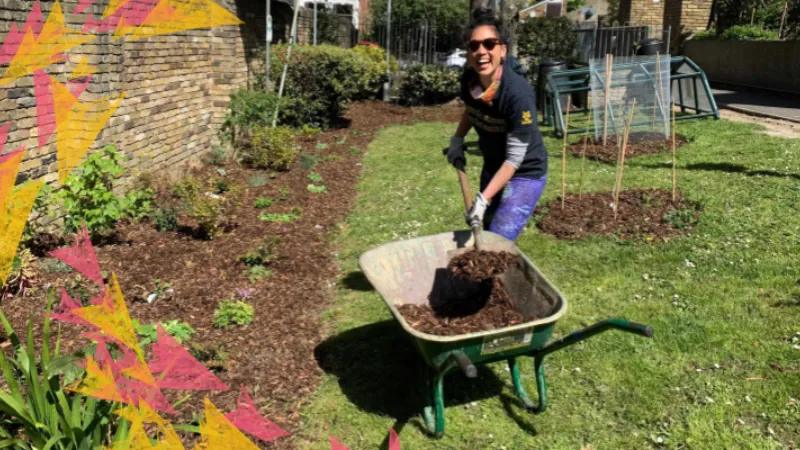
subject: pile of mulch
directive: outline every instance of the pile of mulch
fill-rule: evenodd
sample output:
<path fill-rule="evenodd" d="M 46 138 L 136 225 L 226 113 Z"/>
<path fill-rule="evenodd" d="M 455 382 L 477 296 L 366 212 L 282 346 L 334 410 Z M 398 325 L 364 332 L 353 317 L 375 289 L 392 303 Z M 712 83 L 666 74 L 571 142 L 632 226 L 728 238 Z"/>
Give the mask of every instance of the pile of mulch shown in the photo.
<path fill-rule="evenodd" d="M 480 283 L 477 295 L 465 298 L 453 297 L 446 299 L 434 308 L 429 305 L 406 304 L 399 306 L 398 310 L 411 327 L 422 332 L 435 335 L 450 336 L 498 329 L 515 325 L 529 321 L 536 320 L 536 317 L 526 317 L 516 310 L 506 288 L 501 280 L 497 278 L 492 278 Z"/>
<path fill-rule="evenodd" d="M 149 222 L 119 224 L 109 238 L 94 244 L 101 269 L 117 274 L 132 318 L 143 324 L 179 319 L 197 330 L 190 341 L 208 351 L 207 367 L 215 366 L 218 377 L 232 389 L 224 392 L 201 392 L 163 391 L 173 403 L 187 393 L 193 396 L 177 408 L 179 416 L 169 418 L 175 423 L 188 423 L 193 413 L 202 411 L 205 395 L 226 413 L 236 408 L 240 384 L 248 388 L 257 407 L 263 415 L 291 433 L 298 430 L 301 405 L 314 392 L 322 373 L 313 354 L 325 334 L 319 319 L 335 294 L 332 283 L 339 275 L 330 246 L 330 235 L 345 218 L 356 195 L 355 189 L 361 169 L 361 156 L 380 128 L 395 124 L 409 124 L 419 121 L 458 122 L 463 109 L 454 107 L 403 108 L 376 101 L 351 104 L 345 118 L 345 128 L 329 130 L 313 140 L 297 139 L 302 153 L 318 155 L 320 161 L 308 171 L 301 166 L 302 156 L 288 172 L 282 172 L 262 186 L 250 187 L 247 180 L 260 172 L 232 164 L 224 166 L 225 178 L 241 187 L 228 231 L 207 241 L 184 229 L 160 232 Z M 47 288 L 71 283 L 76 273 L 40 272 L 39 292 L 25 298 L 10 298 L 1 305 L 16 330 L 23 330 L 29 318 L 34 317 L 35 336 L 40 336 Z M 213 313 L 220 301 L 235 298 L 237 287 L 257 290 L 248 301 L 255 308 L 254 324 L 223 330 L 213 327 Z M 268 267 L 274 275 L 250 284 L 239 256 L 256 249 L 269 237 L 280 238 L 275 252 L 280 256 Z M 90 343 L 80 334 L 86 329 L 61 322 L 62 348 L 72 351 Z M 258 220 L 262 211 L 281 213 L 302 207 L 301 219 L 291 223 L 274 223 Z M 154 289 L 154 279 L 169 283 L 175 293 L 148 305 L 141 297 Z M 217 167 L 184 168 L 198 180 L 220 177 Z M 319 173 L 328 192 L 320 194 L 307 191 L 309 172 Z M 271 196 L 276 201 L 266 210 L 254 209 L 254 199 Z M 291 440 L 281 439 L 272 444 L 257 443 L 264 448 L 292 448 Z M 170 167 L 171 173 L 182 168 Z"/>
<path fill-rule="evenodd" d="M 625 155 L 626 160 L 637 156 L 658 154 L 664 151 L 671 151 L 671 139 L 665 140 L 663 134 L 656 132 L 638 131 L 630 133 Z M 586 158 L 606 162 L 616 162 L 620 149 L 616 136 L 608 136 L 606 145 L 602 145 L 602 139 L 596 140 L 592 137 L 586 135 L 576 143 L 568 146 L 568 152 L 576 156 L 580 156 L 586 142 Z M 683 136 L 676 133 L 676 150 L 689 141 Z"/>
<path fill-rule="evenodd" d="M 591 236 L 615 236 L 622 239 L 641 238 L 648 240 L 666 240 L 670 237 L 687 233 L 693 228 L 697 221 L 699 213 L 699 205 L 683 198 L 679 192 L 674 203 L 670 191 L 661 189 L 632 189 L 620 192 L 617 216 L 615 221 L 613 207 L 614 199 L 610 193 L 594 193 L 581 195 L 568 194 L 565 200 L 565 207 L 561 210 L 561 198 L 556 199 L 541 208 L 537 208 L 537 212 L 548 211 L 536 225 L 542 232 L 567 240 L 581 239 Z"/>
<path fill-rule="evenodd" d="M 452 258 L 446 270 L 450 285 L 459 287 L 444 291 L 436 290 L 430 294 L 428 305 L 405 304 L 398 307 L 399 312 L 414 329 L 433 335 L 456 335 L 497 329 L 515 325 L 535 319 L 535 317 L 526 317 L 515 309 L 513 302 L 503 282 L 497 276 L 507 271 L 520 256 L 507 252 L 490 252 L 473 250 Z"/>
<path fill-rule="evenodd" d="M 500 252 L 472 250 L 453 257 L 447 267 L 448 271 L 456 278 L 464 279 L 470 281 L 480 281 L 494 277 L 507 271 L 511 266 L 511 264 L 518 260 L 520 256 L 507 252 Z"/>

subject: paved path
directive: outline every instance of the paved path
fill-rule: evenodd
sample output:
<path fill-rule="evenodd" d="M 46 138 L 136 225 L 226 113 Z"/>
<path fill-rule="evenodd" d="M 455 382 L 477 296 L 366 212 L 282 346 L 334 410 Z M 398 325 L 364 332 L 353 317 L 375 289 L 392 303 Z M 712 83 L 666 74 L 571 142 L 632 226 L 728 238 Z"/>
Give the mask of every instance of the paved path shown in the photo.
<path fill-rule="evenodd" d="M 725 108 L 745 113 L 752 113 L 773 118 L 800 122 L 800 94 L 795 94 L 771 91 L 715 85 L 712 91 L 719 108 Z"/>

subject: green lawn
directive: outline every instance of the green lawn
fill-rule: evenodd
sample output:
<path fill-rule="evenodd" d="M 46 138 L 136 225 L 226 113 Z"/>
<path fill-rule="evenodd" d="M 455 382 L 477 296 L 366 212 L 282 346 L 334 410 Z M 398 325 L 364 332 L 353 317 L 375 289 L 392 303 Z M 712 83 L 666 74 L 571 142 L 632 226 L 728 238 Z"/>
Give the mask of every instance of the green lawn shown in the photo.
<path fill-rule="evenodd" d="M 444 439 L 432 440 L 420 430 L 424 388 L 418 355 L 395 324 L 383 302 L 359 272 L 356 258 L 367 249 L 390 241 L 464 228 L 462 202 L 455 172 L 440 154 L 456 126 L 430 123 L 384 129 L 371 145 L 365 160 L 358 201 L 336 241 L 339 263 L 343 273 L 335 303 L 325 318 L 331 337 L 316 351 L 327 373 L 317 393 L 305 410 L 303 431 L 295 438 L 300 448 L 327 449 L 329 432 L 353 449 L 382 449 L 390 426 L 400 433 L 403 449 L 579 449 L 590 444 L 599 449 L 668 448 L 796 448 L 800 439 L 800 186 L 800 142 L 760 135 L 753 126 L 723 121 L 702 120 L 679 123 L 679 131 L 691 141 L 678 152 L 679 189 L 704 207 L 700 223 L 691 234 L 663 244 L 637 244 L 600 239 L 564 243 L 542 234 L 531 224 L 517 244 L 569 300 L 568 312 L 555 329 L 561 335 L 614 315 L 653 326 L 656 335 L 652 340 L 612 331 L 551 355 L 545 361 L 550 390 L 550 406 L 543 415 L 530 415 L 516 403 L 505 364 L 490 365 L 473 381 L 453 372 L 445 381 L 447 427 Z M 624 187 L 670 187 L 669 153 L 630 160 L 625 170 Z M 586 191 L 611 191 L 615 169 L 610 165 L 587 161 Z M 560 143 L 546 129 L 546 145 L 551 155 L 549 181 L 543 202 L 557 197 L 560 186 Z M 577 191 L 578 158 L 568 158 L 568 190 Z M 527 392 L 535 393 L 531 359 L 521 360 Z M 471 180 L 477 182 L 479 158 L 469 159 Z"/>

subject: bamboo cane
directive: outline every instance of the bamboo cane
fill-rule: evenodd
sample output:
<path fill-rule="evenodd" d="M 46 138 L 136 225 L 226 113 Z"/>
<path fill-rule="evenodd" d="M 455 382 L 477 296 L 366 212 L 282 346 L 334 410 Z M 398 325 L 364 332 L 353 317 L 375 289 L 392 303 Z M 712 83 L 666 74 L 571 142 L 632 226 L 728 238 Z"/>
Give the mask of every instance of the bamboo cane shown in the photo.
<path fill-rule="evenodd" d="M 657 74 L 658 84 L 655 96 L 656 104 L 654 105 L 653 118 L 653 128 L 655 123 L 656 111 L 656 107 L 659 105 L 663 105 L 664 101 L 663 94 L 663 79 L 661 70 L 660 57 L 660 53 L 657 53 L 656 62 L 656 68 Z"/>
<path fill-rule="evenodd" d="M 563 210 L 565 206 L 566 184 L 566 157 L 567 143 L 569 120 L 570 116 L 571 94 L 569 94 L 567 101 L 567 110 L 564 127 L 563 134 L 564 134 L 562 152 L 562 168 L 561 191 L 561 209 Z"/>
<path fill-rule="evenodd" d="M 675 109 L 673 104 L 671 108 L 672 116 L 672 180 L 672 198 L 673 204 L 676 200 L 677 179 L 676 166 L 676 128 Z"/>
<path fill-rule="evenodd" d="M 584 140 L 581 155 L 580 173 L 579 180 L 579 200 L 582 196 L 582 185 L 584 173 L 584 169 L 586 150 L 587 145 L 589 138 L 588 132 L 584 136 Z"/>
<path fill-rule="evenodd" d="M 603 117 L 604 115 L 603 132 L 603 145 L 605 146 L 607 143 L 608 115 L 609 105 L 610 87 L 612 75 L 613 65 L 613 54 L 606 54 L 606 77 L 605 81 L 604 104 L 604 110 Z"/>
<path fill-rule="evenodd" d="M 615 189 L 614 212 L 614 220 L 616 221 L 617 218 L 619 195 L 621 187 L 624 169 L 625 154 L 626 150 L 635 108 L 636 100 L 634 97 L 627 123 L 625 127 L 622 148 L 619 161 L 619 173 Z"/>
<path fill-rule="evenodd" d="M 782 32 L 785 22 L 788 6 L 788 2 L 785 2 L 784 8 L 782 14 L 779 30 L 778 37 L 780 39 L 782 39 Z"/>

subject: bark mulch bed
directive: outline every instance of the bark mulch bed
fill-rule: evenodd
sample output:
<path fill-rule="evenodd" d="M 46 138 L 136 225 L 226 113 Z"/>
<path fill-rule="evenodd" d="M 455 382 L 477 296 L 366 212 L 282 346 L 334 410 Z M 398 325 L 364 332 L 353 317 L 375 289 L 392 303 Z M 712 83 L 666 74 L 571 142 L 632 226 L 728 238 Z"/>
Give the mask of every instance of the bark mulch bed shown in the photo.
<path fill-rule="evenodd" d="M 663 134 L 655 132 L 638 131 L 630 133 L 625 155 L 626 160 L 637 156 L 658 154 L 664 151 L 671 151 L 671 140 L 665 140 Z M 608 162 L 616 162 L 619 151 L 619 147 L 616 136 L 609 136 L 605 146 L 602 145 L 602 139 L 596 140 L 591 137 L 587 136 L 582 138 L 576 143 L 568 146 L 568 152 L 576 156 L 580 156 L 586 141 L 586 158 L 599 161 Z M 676 150 L 689 141 L 680 134 L 676 134 Z"/>
<path fill-rule="evenodd" d="M 447 276 L 451 278 L 447 283 L 454 288 L 443 291 L 437 290 L 431 293 L 428 305 L 405 304 L 397 308 L 406 320 L 413 328 L 426 333 L 437 335 L 456 335 L 502 328 L 533 320 L 536 317 L 526 317 L 515 309 L 513 302 L 503 282 L 497 276 L 508 270 L 519 257 L 507 252 L 490 252 L 473 250 L 455 257 L 448 265 Z"/>
<path fill-rule="evenodd" d="M 362 154 L 382 126 L 427 121 L 458 122 L 462 109 L 454 107 L 403 108 L 376 101 L 353 104 L 345 116 L 347 127 L 324 132 L 314 141 L 299 139 L 302 150 L 295 166 L 259 187 L 250 187 L 247 182 L 257 171 L 232 164 L 225 165 L 225 177 L 242 188 L 227 231 L 211 240 L 198 240 L 185 230 L 159 232 L 148 222 L 119 224 L 111 240 L 94 243 L 101 269 L 117 274 L 132 317 L 143 324 L 178 319 L 196 329 L 191 341 L 208 353 L 205 363 L 216 368 L 217 375 L 232 389 L 225 392 L 193 392 L 192 399 L 177 408 L 180 416 L 169 418 L 177 423 L 189 421 L 192 412 L 202 412 L 202 397 L 207 396 L 224 412 L 235 410 L 240 384 L 247 387 L 261 413 L 291 433 L 297 431 L 302 403 L 315 389 L 321 374 L 313 350 L 324 338 L 319 317 L 334 294 L 332 286 L 338 275 L 329 243 L 330 234 L 344 220 L 354 198 Z M 76 275 L 41 271 L 38 291 L 29 297 L 7 299 L 1 307 L 16 328 L 21 331 L 31 316 L 40 331 L 47 287 L 68 284 Z M 223 330 L 213 327 L 213 313 L 220 301 L 236 298 L 236 288 L 256 288 L 248 302 L 255 308 L 255 321 L 250 325 Z M 266 238 L 279 237 L 276 253 L 280 257 L 269 265 L 272 276 L 250 284 L 239 256 L 260 246 Z M 62 327 L 63 347 L 73 350 L 90 343 L 79 334 L 86 330 L 64 323 Z M 280 213 L 302 207 L 301 219 L 290 223 L 263 222 L 258 216 L 263 211 Z M 173 294 L 149 304 L 142 300 L 146 292 L 153 292 L 155 279 L 170 283 Z M 320 173 L 327 193 L 308 192 L 309 172 Z M 218 167 L 204 166 L 191 172 L 197 180 L 219 176 Z M 267 196 L 276 200 L 268 209 L 254 209 L 254 199 Z M 258 443 L 266 448 L 292 448 L 291 440 L 281 439 L 272 444 Z M 310 170 L 302 168 L 305 153 L 318 161 Z M 164 392 L 172 402 L 189 393 L 169 390 Z M 40 267 L 53 261 L 41 259 Z"/>
<path fill-rule="evenodd" d="M 643 238 L 648 241 L 660 240 L 664 241 L 673 236 L 688 233 L 696 224 L 700 210 L 698 203 L 684 199 L 679 192 L 674 203 L 671 197 L 671 191 L 659 189 L 633 189 L 620 192 L 617 219 L 614 219 L 613 200 L 611 193 L 597 193 L 585 194 L 581 196 L 570 194 L 565 198 L 565 208 L 561 210 L 561 198 L 555 199 L 542 208 L 537 208 L 538 213 L 546 212 L 537 225 L 542 232 L 567 240 L 582 239 L 593 235 L 612 236 L 622 239 Z"/>

